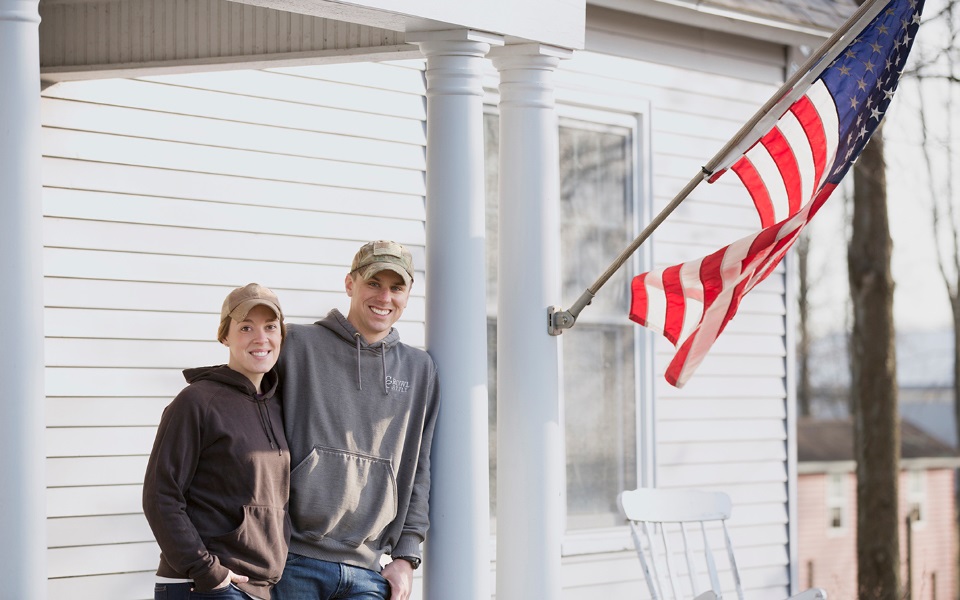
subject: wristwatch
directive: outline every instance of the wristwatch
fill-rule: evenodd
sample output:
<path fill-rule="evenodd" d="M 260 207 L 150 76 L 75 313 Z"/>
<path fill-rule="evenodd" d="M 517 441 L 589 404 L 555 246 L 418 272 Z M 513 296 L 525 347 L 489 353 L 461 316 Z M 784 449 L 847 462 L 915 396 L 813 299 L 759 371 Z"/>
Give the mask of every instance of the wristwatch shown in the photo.
<path fill-rule="evenodd" d="M 421 562 L 421 558 L 414 556 L 400 556 L 396 559 L 401 559 L 407 561 L 412 566 L 413 570 L 419 569 Z"/>

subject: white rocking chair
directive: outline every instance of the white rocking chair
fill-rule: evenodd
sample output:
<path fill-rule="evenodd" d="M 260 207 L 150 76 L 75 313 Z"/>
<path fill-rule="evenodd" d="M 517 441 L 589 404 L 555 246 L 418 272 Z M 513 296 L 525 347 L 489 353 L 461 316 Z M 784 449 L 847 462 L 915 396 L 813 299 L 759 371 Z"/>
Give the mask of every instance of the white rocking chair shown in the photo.
<path fill-rule="evenodd" d="M 708 523 L 716 534 L 722 532 L 726 555 L 738 600 L 745 600 L 726 523 L 732 508 L 729 496 L 721 492 L 643 488 L 621 492 L 618 502 L 630 525 L 633 539 L 652 600 L 718 600 L 723 598 L 715 557 L 710 545 Z M 811 588 L 787 600 L 826 600 L 826 592 L 819 588 Z M 682 545 L 683 565 L 675 565 L 679 560 L 671 544 Z M 702 581 L 705 569 L 708 581 Z M 699 542 L 696 537 L 702 538 L 702 549 Z M 687 539 L 691 532 L 695 539 Z"/>

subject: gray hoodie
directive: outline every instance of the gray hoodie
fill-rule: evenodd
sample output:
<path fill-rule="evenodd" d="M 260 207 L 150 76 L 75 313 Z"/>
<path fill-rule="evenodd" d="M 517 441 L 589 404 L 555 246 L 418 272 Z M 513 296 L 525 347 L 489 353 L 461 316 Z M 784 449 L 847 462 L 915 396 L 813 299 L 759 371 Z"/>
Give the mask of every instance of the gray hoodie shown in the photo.
<path fill-rule="evenodd" d="M 336 308 L 314 325 L 289 325 L 278 365 L 281 381 L 280 392 L 292 462 L 290 510 L 293 526 L 290 552 L 317 559 L 348 564 L 379 571 L 381 555 L 420 557 L 420 547 L 428 527 L 428 502 L 430 483 L 430 450 L 441 396 L 436 366 L 427 352 L 402 344 L 395 328 L 382 340 L 370 345 Z"/>

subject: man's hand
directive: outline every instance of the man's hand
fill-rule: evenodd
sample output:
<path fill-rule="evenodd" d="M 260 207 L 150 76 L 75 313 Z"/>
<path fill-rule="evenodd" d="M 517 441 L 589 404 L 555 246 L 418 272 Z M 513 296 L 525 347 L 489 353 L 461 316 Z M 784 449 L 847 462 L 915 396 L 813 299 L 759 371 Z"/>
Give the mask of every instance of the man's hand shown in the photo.
<path fill-rule="evenodd" d="M 400 558 L 389 563 L 382 569 L 381 574 L 389 583 L 391 590 L 390 600 L 408 600 L 412 591 L 413 577 L 413 570 L 412 565 L 407 561 Z"/>
<path fill-rule="evenodd" d="M 247 582 L 249 578 L 246 576 L 238 575 L 228 569 L 227 577 L 218 585 L 213 589 L 217 590 L 222 589 L 228 587 L 232 583 L 243 583 Z"/>

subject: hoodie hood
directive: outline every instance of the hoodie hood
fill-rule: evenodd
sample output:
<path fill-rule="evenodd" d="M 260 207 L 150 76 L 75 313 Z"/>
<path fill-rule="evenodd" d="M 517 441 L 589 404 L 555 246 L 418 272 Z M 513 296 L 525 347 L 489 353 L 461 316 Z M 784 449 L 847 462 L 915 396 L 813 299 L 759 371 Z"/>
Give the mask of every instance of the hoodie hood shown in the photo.
<path fill-rule="evenodd" d="M 256 404 L 262 428 L 272 448 L 282 454 L 282 449 L 266 404 L 276 393 L 279 381 L 279 376 L 275 368 L 265 373 L 261 383 L 262 393 L 258 394 L 254 385 L 246 376 L 230 368 L 226 365 L 192 368 L 182 371 L 187 383 L 195 383 L 201 381 L 211 381 L 234 389 L 242 393 L 248 401 Z"/>
<path fill-rule="evenodd" d="M 218 365 L 185 369 L 183 373 L 185 380 L 190 383 L 206 380 L 213 381 L 233 388 L 249 396 L 251 401 L 258 401 L 255 385 L 246 376 L 230 368 L 226 365 Z M 262 391 L 259 400 L 263 401 L 270 398 L 275 394 L 278 383 L 278 376 L 275 369 L 271 369 L 269 372 L 265 373 L 261 385 Z"/>
<path fill-rule="evenodd" d="M 399 334 L 393 326 L 387 336 L 380 340 L 371 344 L 366 341 L 362 335 L 338 309 L 332 309 L 325 317 L 315 323 L 330 330 L 346 341 L 351 345 L 355 345 L 358 339 L 362 348 L 381 349 L 382 347 L 391 348 L 397 344 L 400 340 Z"/>
<path fill-rule="evenodd" d="M 371 344 L 366 341 L 361 334 L 338 309 L 333 309 L 322 319 L 314 323 L 325 328 L 336 334 L 340 339 L 356 348 L 357 382 L 358 390 L 362 390 L 361 355 L 363 351 L 378 353 L 381 359 L 382 378 L 385 396 L 389 394 L 386 381 L 386 356 L 389 350 L 398 344 L 400 340 L 398 331 L 392 327 L 387 335 L 382 339 Z"/>

